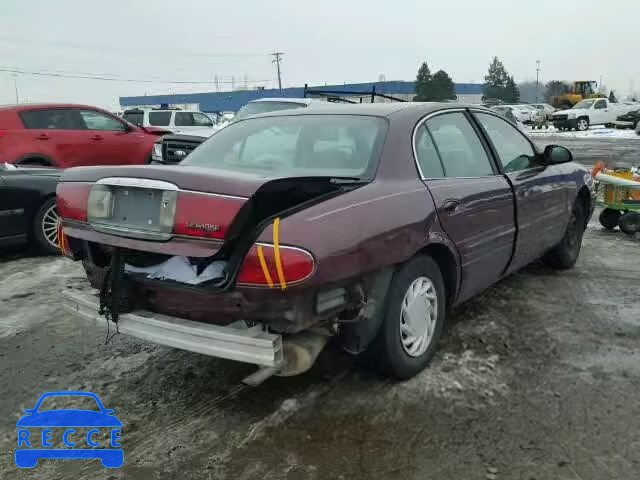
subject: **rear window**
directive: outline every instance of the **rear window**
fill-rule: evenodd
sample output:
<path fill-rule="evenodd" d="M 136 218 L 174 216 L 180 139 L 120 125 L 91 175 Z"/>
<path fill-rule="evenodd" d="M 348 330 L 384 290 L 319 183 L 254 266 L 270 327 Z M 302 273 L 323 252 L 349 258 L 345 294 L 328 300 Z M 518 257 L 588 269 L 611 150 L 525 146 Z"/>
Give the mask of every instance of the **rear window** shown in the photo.
<path fill-rule="evenodd" d="M 143 122 L 144 114 L 143 112 L 130 112 L 128 113 L 124 113 L 123 118 L 124 119 L 130 123 L 131 123 L 137 126 L 143 126 Z"/>
<path fill-rule="evenodd" d="M 185 126 L 208 127 L 212 127 L 213 124 L 210 118 L 205 115 L 201 113 L 193 112 L 177 112 L 175 118 L 174 122 L 175 126 Z"/>
<path fill-rule="evenodd" d="M 265 101 L 263 102 L 256 102 L 247 104 L 239 110 L 234 118 L 235 121 L 248 117 L 252 115 L 277 111 L 301 108 L 307 107 L 303 104 L 291 102 L 269 102 Z"/>
<path fill-rule="evenodd" d="M 152 126 L 169 126 L 172 112 L 149 112 L 148 117 L 149 115 L 149 124 Z"/>
<path fill-rule="evenodd" d="M 27 129 L 58 129 L 69 130 L 82 129 L 78 122 L 74 113 L 71 109 L 51 109 L 47 110 L 41 110 L 23 111 L 19 113 L 22 121 Z"/>
<path fill-rule="evenodd" d="M 340 176 L 367 179 L 373 177 L 388 124 L 383 118 L 367 116 L 345 115 L 299 115 L 249 119 L 232 124 L 218 132 L 190 154 L 180 165 L 187 165 L 220 169 L 239 173 L 244 172 L 261 174 L 276 177 L 303 176 Z"/>

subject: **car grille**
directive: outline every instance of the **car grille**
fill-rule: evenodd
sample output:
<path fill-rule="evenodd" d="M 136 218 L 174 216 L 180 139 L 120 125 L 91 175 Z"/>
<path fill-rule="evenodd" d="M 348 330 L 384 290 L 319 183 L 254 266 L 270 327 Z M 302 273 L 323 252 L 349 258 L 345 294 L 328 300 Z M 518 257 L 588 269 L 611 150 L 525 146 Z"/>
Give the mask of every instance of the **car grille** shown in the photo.
<path fill-rule="evenodd" d="M 177 163 L 181 161 L 199 145 L 204 139 L 202 141 L 192 140 L 163 140 L 162 145 L 162 157 L 164 163 Z M 179 153 L 184 151 L 184 154 Z"/>
<path fill-rule="evenodd" d="M 553 115 L 553 120 L 566 120 L 568 119 L 568 115 L 566 114 L 560 114 L 558 115 Z"/>

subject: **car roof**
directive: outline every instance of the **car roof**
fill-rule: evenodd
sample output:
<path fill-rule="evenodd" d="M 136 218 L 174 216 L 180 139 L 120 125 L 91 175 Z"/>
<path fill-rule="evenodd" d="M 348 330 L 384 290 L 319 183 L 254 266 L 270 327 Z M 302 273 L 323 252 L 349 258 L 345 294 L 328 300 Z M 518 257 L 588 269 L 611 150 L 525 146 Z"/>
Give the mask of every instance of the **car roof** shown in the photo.
<path fill-rule="evenodd" d="M 364 115 L 371 116 L 388 117 L 400 111 L 413 110 L 422 115 L 441 110 L 446 110 L 466 108 L 475 108 L 490 111 L 489 109 L 480 105 L 444 102 L 394 102 L 376 103 L 348 104 L 325 102 L 328 104 L 321 109 L 297 109 L 283 110 L 258 114 L 250 118 L 259 118 L 275 116 L 288 116 L 321 114 Z"/>
<path fill-rule="evenodd" d="M 0 105 L 0 110 L 11 110 L 20 111 L 42 109 L 69 108 L 82 108 L 91 109 L 106 110 L 102 108 L 94 106 L 81 104 L 61 103 L 27 103 L 23 104 Z"/>
<path fill-rule="evenodd" d="M 274 97 L 269 97 L 263 98 L 253 100 L 247 103 L 261 103 L 265 102 L 268 103 L 272 102 L 285 103 L 290 103 L 303 104 L 308 105 L 312 103 L 321 102 L 322 100 L 310 98 L 296 98 Z"/>

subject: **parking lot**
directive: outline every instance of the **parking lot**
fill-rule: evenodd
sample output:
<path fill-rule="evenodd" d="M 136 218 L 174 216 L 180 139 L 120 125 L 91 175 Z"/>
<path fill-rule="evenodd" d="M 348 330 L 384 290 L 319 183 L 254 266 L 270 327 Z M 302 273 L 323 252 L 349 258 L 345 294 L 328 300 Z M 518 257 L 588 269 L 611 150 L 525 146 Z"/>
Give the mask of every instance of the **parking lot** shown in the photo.
<path fill-rule="evenodd" d="M 239 383 L 252 367 L 162 347 L 117 335 L 105 346 L 106 326 L 83 324 L 61 310 L 59 292 L 68 287 L 85 288 L 82 266 L 60 257 L 33 257 L 26 253 L 5 253 L 0 264 L 0 355 L 3 367 L 0 377 L 0 478 L 148 478 L 373 479 L 377 478 L 564 479 L 637 478 L 640 465 L 640 404 L 637 400 L 640 383 L 640 308 L 637 303 L 638 255 L 640 241 L 619 232 L 605 232 L 593 219 L 586 234 L 577 268 L 558 274 L 541 265 L 532 265 L 454 311 L 443 343 L 431 366 L 414 379 L 398 384 L 381 378 L 362 363 L 332 347 L 324 351 L 311 372 L 299 377 L 271 379 L 255 389 Z M 97 393 L 108 408 L 113 408 L 124 424 L 122 437 L 126 463 L 118 471 L 102 469 L 99 461 L 77 462 L 50 460 L 41 462 L 37 471 L 18 470 L 13 463 L 17 421 L 45 390 L 85 390 Z M 602 159 L 625 166 L 638 160 L 638 139 L 582 139 L 559 135 L 537 135 L 534 140 L 541 145 L 563 141 L 585 165 Z"/>

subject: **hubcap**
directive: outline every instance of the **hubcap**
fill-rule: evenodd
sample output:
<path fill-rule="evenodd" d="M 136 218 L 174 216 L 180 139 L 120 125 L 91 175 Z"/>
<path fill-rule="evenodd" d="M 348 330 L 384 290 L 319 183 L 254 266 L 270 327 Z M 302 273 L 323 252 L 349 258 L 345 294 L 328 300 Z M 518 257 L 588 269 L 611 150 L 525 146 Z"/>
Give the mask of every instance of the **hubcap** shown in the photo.
<path fill-rule="evenodd" d="M 579 120 L 578 123 L 578 128 L 583 131 L 587 129 L 587 124 L 586 120 Z"/>
<path fill-rule="evenodd" d="M 45 239 L 49 244 L 55 248 L 59 248 L 58 237 L 58 229 L 60 218 L 58 214 L 55 204 L 46 211 L 43 217 L 41 228 Z"/>
<path fill-rule="evenodd" d="M 400 332 L 402 347 L 409 356 L 418 357 L 426 351 L 433 338 L 438 314 L 437 296 L 434 284 L 427 277 L 419 277 L 410 284 L 405 294 L 402 304 L 400 315 Z"/>

